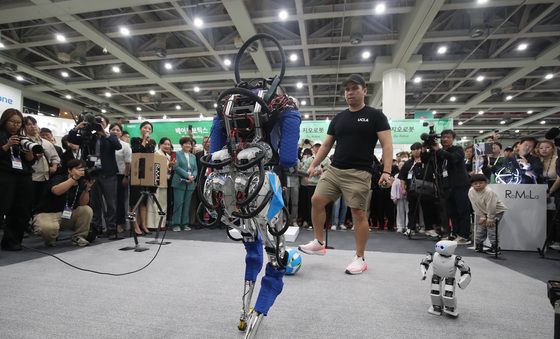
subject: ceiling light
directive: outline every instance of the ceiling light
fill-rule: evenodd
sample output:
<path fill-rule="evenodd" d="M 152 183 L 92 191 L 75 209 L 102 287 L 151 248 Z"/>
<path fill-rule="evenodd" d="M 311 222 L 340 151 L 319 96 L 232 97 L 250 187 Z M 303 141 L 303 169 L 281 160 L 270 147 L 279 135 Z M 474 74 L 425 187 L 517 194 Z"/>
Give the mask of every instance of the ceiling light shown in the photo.
<path fill-rule="evenodd" d="M 137 108 L 136 106 L 136 111 L 140 111 L 138 112 L 142 111 L 142 108 L 138 106 Z"/>
<path fill-rule="evenodd" d="M 372 54 L 368 51 L 364 51 L 361 56 L 362 56 L 362 59 L 369 59 L 371 55 Z"/>
<path fill-rule="evenodd" d="M 112 69 L 113 72 L 116 73 L 120 73 L 121 71 L 120 67 L 118 66 L 113 66 Z"/>
<path fill-rule="evenodd" d="M 65 78 L 69 77 L 69 73 L 65 71 L 62 71 L 61 74 L 61 76 Z"/>
<path fill-rule="evenodd" d="M 214 103 L 213 106 L 215 108 L 219 107 L 218 106 L 217 103 Z"/>
<path fill-rule="evenodd" d="M 513 132 L 518 133 L 521 131 L 518 129 L 517 129 Z"/>
<path fill-rule="evenodd" d="M 479 132 L 480 134 L 484 133 L 484 130 L 480 130 Z"/>
<path fill-rule="evenodd" d="M 483 4 L 487 3 L 488 0 L 477 0 L 477 4 Z"/>
<path fill-rule="evenodd" d="M 478 115 L 483 115 L 485 112 L 483 110 L 479 110 L 481 111 L 478 111 Z"/>
<path fill-rule="evenodd" d="M 285 21 L 288 17 L 288 12 L 284 10 L 283 10 L 279 12 L 278 16 L 280 20 Z"/>
<path fill-rule="evenodd" d="M 164 65 L 165 69 L 170 70 L 173 68 L 172 64 L 168 62 L 167 61 Z"/>
<path fill-rule="evenodd" d="M 528 45 L 527 43 L 521 43 L 517 46 L 517 50 L 519 51 L 523 51 L 527 49 Z"/>
<path fill-rule="evenodd" d="M 162 119 L 163 117 L 163 119 L 167 119 L 167 115 L 163 115 Z"/>
<path fill-rule="evenodd" d="M 195 27 L 200 28 L 202 27 L 204 23 L 203 20 L 197 17 L 195 18 L 194 18 L 193 22 L 195 26 Z"/>
<path fill-rule="evenodd" d="M 72 96 L 68 94 L 65 96 L 66 99 L 71 100 L 72 98 Z"/>
<path fill-rule="evenodd" d="M 153 90 L 149 90 L 149 94 L 153 96 L 156 94 L 155 90 L 151 89 Z"/>
<path fill-rule="evenodd" d="M 0 48 L 5 48 L 5 46 L 1 41 L 0 44 Z"/>
<path fill-rule="evenodd" d="M 544 120 L 540 121 L 540 124 L 546 124 L 546 122 L 547 121 Z"/>
<path fill-rule="evenodd" d="M 464 122 L 460 121 L 459 120 L 458 125 L 463 125 L 463 123 Z"/>
<path fill-rule="evenodd" d="M 534 111 L 531 110 L 527 111 L 527 114 L 532 114 L 533 112 Z"/>
<path fill-rule="evenodd" d="M 63 34 L 59 33 L 58 32 L 55 36 L 57 40 L 57 41 L 62 42 L 66 42 L 66 38 Z"/>
<path fill-rule="evenodd" d="M 457 98 L 455 96 L 452 96 L 452 98 L 451 96 L 449 100 L 452 102 L 455 102 Z"/>
<path fill-rule="evenodd" d="M 179 105 L 177 105 L 175 106 L 176 110 L 181 110 L 181 106 Z"/>
<path fill-rule="evenodd" d="M 130 34 L 130 32 L 128 28 L 123 26 L 122 25 L 119 29 L 119 31 L 121 34 L 121 35 L 125 36 L 129 36 Z"/>
<path fill-rule="evenodd" d="M 437 51 L 438 54 L 445 54 L 447 51 L 447 47 L 445 46 L 440 46 Z"/>
<path fill-rule="evenodd" d="M 297 88 L 300 89 L 303 87 L 303 83 L 302 82 L 298 82 L 296 85 Z"/>
<path fill-rule="evenodd" d="M 479 75 L 476 79 L 476 81 L 481 82 L 486 78 L 482 75 Z"/>
<path fill-rule="evenodd" d="M 546 75 L 545 78 L 547 80 L 549 80 L 553 78 L 554 76 L 554 74 L 550 73 Z"/>
<path fill-rule="evenodd" d="M 434 114 L 437 114 L 437 110 L 433 110 L 432 113 L 432 114 L 436 115 Z"/>
<path fill-rule="evenodd" d="M 197 86 L 196 86 L 193 88 L 194 92 L 200 92 L 200 88 Z"/>
<path fill-rule="evenodd" d="M 231 64 L 231 60 L 226 58 L 225 60 L 224 58 L 224 65 L 226 66 L 230 66 Z"/>
<path fill-rule="evenodd" d="M 375 14 L 379 15 L 384 13 L 386 9 L 386 7 L 384 3 L 380 3 L 376 5 L 374 10 Z"/>
<path fill-rule="evenodd" d="M 105 97 L 110 98 L 112 95 L 110 92 L 105 92 Z"/>
<path fill-rule="evenodd" d="M 103 113 L 107 113 L 107 110 L 105 109 L 101 109 L 102 114 Z"/>
<path fill-rule="evenodd" d="M 300 104 L 303 106 L 307 105 L 307 101 L 305 100 L 301 100 Z"/>
<path fill-rule="evenodd" d="M 514 98 L 513 97 L 512 95 L 507 95 L 509 96 L 506 96 L 505 100 L 508 101 Z"/>
<path fill-rule="evenodd" d="M 503 120 L 501 121 L 500 122 L 501 126 L 502 125 L 506 124 L 506 122 L 507 121 Z"/>
<path fill-rule="evenodd" d="M 310 118 L 309 117 L 309 114 L 305 114 L 304 117 L 306 119 Z"/>
<path fill-rule="evenodd" d="M 422 80 L 422 78 L 418 76 L 416 77 L 415 77 L 413 81 L 415 82 L 413 83 L 420 83 Z"/>
<path fill-rule="evenodd" d="M 24 79 L 23 76 L 19 75 L 16 75 L 16 80 L 21 81 L 25 80 Z"/>
<path fill-rule="evenodd" d="M 296 53 L 292 53 L 289 58 L 290 60 L 290 61 L 294 62 L 298 60 L 298 55 Z"/>

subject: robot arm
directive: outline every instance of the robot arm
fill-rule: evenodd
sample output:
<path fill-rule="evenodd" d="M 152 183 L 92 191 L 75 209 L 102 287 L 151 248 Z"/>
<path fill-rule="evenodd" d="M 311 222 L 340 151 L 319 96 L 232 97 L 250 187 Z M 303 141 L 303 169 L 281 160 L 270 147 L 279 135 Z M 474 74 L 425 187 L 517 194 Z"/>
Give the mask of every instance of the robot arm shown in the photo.
<path fill-rule="evenodd" d="M 428 253 L 423 259 L 420 264 L 420 268 L 422 276 L 421 280 L 425 280 L 426 279 L 427 271 L 429 268 L 430 264 L 431 264 L 433 259 L 433 255 L 432 253 Z"/>
<path fill-rule="evenodd" d="M 460 256 L 456 256 L 456 262 L 455 266 L 459 269 L 461 275 L 459 281 L 458 280 L 458 285 L 461 289 L 465 289 L 470 283 L 471 279 L 471 274 L 470 269 L 464 262 Z"/>

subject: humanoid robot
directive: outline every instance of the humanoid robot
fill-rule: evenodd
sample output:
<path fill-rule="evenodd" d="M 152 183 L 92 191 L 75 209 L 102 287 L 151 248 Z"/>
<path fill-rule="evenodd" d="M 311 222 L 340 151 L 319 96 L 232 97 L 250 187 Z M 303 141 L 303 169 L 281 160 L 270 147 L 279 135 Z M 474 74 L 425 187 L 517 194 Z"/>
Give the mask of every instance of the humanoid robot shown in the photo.
<path fill-rule="evenodd" d="M 458 244 L 455 241 L 443 240 L 436 243 L 435 248 L 436 252 L 428 254 L 422 261 L 420 265 L 422 276 L 422 280 L 425 280 L 430 264 L 433 264 L 433 272 L 431 280 L 431 288 L 430 295 L 432 304 L 427 312 L 436 315 L 440 315 L 444 313 L 454 317 L 458 316 L 456 296 L 455 287 L 456 289 L 456 272 L 458 268 L 460 272 L 460 277 L 457 284 L 461 289 L 465 289 L 469 284 L 471 280 L 471 274 L 470 269 L 463 261 L 461 257 L 453 254 Z"/>
<path fill-rule="evenodd" d="M 289 225 L 289 215 L 283 203 L 282 188 L 278 174 L 296 166 L 301 117 L 294 100 L 284 94 L 279 85 L 285 73 L 285 60 L 283 51 L 278 41 L 268 34 L 257 34 L 245 42 L 235 59 L 235 74 L 237 86 L 223 91 L 217 101 L 218 106 L 211 130 L 210 154 L 201 159 L 202 168 L 200 172 L 205 173 L 207 168 L 213 169 L 204 180 L 199 180 L 197 189 L 201 200 L 197 213 L 200 222 L 207 225 L 221 222 L 228 226 L 228 235 L 231 239 L 243 242 L 247 253 L 246 258 L 245 281 L 238 330 L 245 331 L 245 338 L 254 338 L 259 326 L 283 288 L 283 278 L 288 257 L 283 236 Z M 239 81 L 239 63 L 246 48 L 260 39 L 272 40 L 279 48 L 282 59 L 281 74 L 271 79 L 264 79 L 255 85 Z M 251 308 L 251 300 L 256 280 L 263 263 L 263 243 L 268 260 L 256 304 Z M 230 232 L 236 229 L 242 236 L 238 239 Z"/>

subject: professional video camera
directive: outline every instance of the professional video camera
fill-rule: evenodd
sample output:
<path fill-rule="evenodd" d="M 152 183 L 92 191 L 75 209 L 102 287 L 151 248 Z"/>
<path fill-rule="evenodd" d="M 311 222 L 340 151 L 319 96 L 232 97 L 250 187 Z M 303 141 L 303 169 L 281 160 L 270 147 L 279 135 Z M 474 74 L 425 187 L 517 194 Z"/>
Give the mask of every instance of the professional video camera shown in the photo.
<path fill-rule="evenodd" d="M 82 135 L 86 135 L 89 131 L 89 135 L 95 131 L 99 131 L 103 129 L 102 125 L 101 125 L 103 117 L 95 116 L 90 112 L 86 112 L 81 114 L 80 115 L 77 122 L 77 123 L 86 122 L 85 126 L 81 129 Z"/>
<path fill-rule="evenodd" d="M 560 133 L 560 129 L 556 127 L 553 127 L 545 134 L 545 138 L 549 140 L 553 140 L 556 147 L 560 147 L 560 136 L 559 138 Z"/>
<path fill-rule="evenodd" d="M 424 143 L 423 142 L 423 147 L 430 148 L 436 145 L 437 145 L 438 141 L 437 141 L 440 137 L 440 135 L 435 132 L 435 128 L 433 123 L 424 122 L 422 126 L 427 127 L 429 126 L 429 132 L 427 133 L 422 133 L 420 138 Z"/>
<path fill-rule="evenodd" d="M 20 146 L 23 151 L 31 152 L 34 154 L 40 154 L 44 152 L 42 145 L 39 144 L 35 142 L 31 139 L 27 137 L 20 137 Z"/>

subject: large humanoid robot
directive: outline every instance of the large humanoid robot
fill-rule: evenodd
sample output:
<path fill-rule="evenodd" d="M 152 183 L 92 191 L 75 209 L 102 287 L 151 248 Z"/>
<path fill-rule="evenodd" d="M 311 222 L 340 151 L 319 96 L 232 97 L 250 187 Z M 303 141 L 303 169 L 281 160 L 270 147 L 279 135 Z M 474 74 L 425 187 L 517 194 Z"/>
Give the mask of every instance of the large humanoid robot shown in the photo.
<path fill-rule="evenodd" d="M 210 154 L 201 159 L 201 173 L 207 172 L 207 168 L 213 169 L 204 180 L 198 181 L 198 192 L 201 199 L 197 212 L 200 222 L 207 225 L 221 222 L 228 226 L 228 235 L 231 239 L 243 241 L 246 251 L 245 285 L 242 300 L 242 308 L 238 328 L 245 332 L 245 338 L 254 338 L 259 326 L 283 288 L 283 278 L 288 257 L 285 247 L 283 234 L 288 228 L 289 216 L 283 202 L 279 173 L 294 167 L 297 163 L 297 147 L 299 138 L 300 114 L 293 99 L 284 94 L 280 86 L 285 70 L 285 57 L 279 42 L 270 35 L 258 34 L 248 40 L 241 48 L 235 60 L 235 74 L 237 86 L 223 91 L 217 101 L 218 106 L 211 130 Z M 263 39 L 271 40 L 279 48 L 282 61 L 281 74 L 270 79 L 264 79 L 255 84 L 240 81 L 239 64 L 244 51 L 252 44 Z M 257 301 L 252 309 L 251 300 L 256 280 L 263 263 L 263 243 L 268 259 Z M 238 240 L 229 232 L 235 229 L 242 235 Z M 273 165 L 277 171 L 272 171 Z"/>
<path fill-rule="evenodd" d="M 443 312 L 454 317 L 458 317 L 455 287 L 456 281 L 455 276 L 458 268 L 460 272 L 460 277 L 457 285 L 464 290 L 469 284 L 471 280 L 470 268 L 464 263 L 461 257 L 453 254 L 458 244 L 454 241 L 443 240 L 436 243 L 435 247 L 436 253 L 430 253 L 422 260 L 421 265 L 422 280 L 425 280 L 430 264 L 433 264 L 433 274 L 431 280 L 431 305 L 428 312 L 435 315 L 441 315 Z"/>

